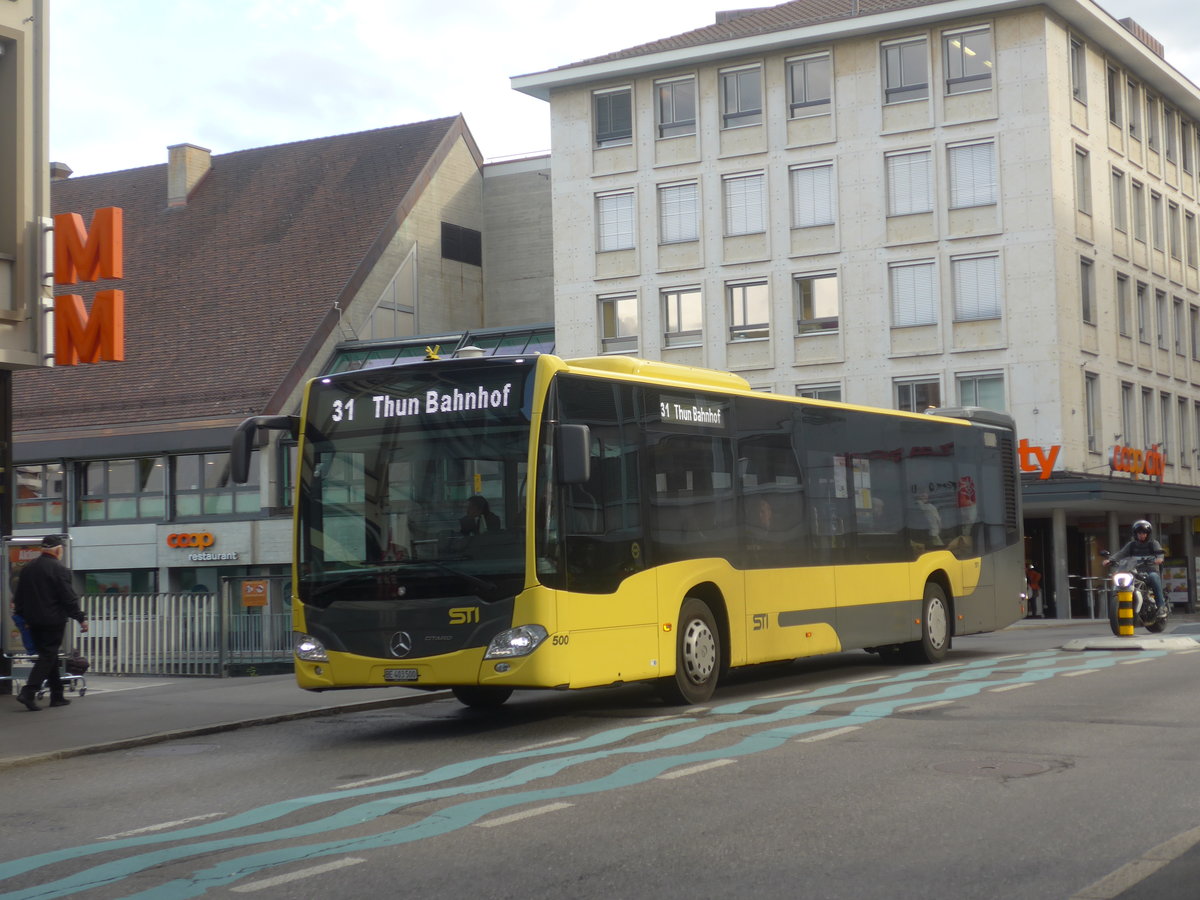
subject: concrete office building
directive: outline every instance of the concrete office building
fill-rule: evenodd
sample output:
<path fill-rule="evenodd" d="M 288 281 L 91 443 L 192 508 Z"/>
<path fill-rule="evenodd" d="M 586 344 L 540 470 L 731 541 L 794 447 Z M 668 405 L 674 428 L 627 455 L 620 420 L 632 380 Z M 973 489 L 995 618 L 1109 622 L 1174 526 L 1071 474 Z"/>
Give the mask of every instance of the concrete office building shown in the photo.
<path fill-rule="evenodd" d="M 191 143 L 170 147 L 165 164 L 73 179 L 62 163 L 51 166 L 54 213 L 77 212 L 89 223 L 98 208 L 120 207 L 124 217 L 124 278 L 60 288 L 58 293 L 80 293 L 92 309 L 96 290 L 120 288 L 125 294 L 125 360 L 16 373 L 15 386 L 16 529 L 21 536 L 63 531 L 71 535 L 72 565 L 84 591 L 136 593 L 219 589 L 222 578 L 272 577 L 271 609 L 279 610 L 291 564 L 291 493 L 294 448 L 274 434 L 258 453 L 251 483 L 237 486 L 229 480 L 228 450 L 235 426 L 249 415 L 298 413 L 303 383 L 319 373 L 385 363 L 437 343 L 445 353 L 467 342 L 489 350 L 540 340 L 552 349 L 549 321 L 552 315 L 549 228 L 508 226 L 531 207 L 549 208 L 547 159 L 486 165 L 462 117 L 451 118 L 216 155 Z M 492 291 L 484 288 L 488 266 L 496 268 Z"/>
<path fill-rule="evenodd" d="M 1134 517 L 1151 517 L 1195 586 L 1193 516 L 1200 512 L 1200 246 L 1197 235 L 1200 92 L 1164 59 L 1161 46 L 1132 20 L 1118 21 L 1090 0 L 952 0 L 804 0 L 722 15 L 711 26 L 513 80 L 516 89 L 548 101 L 551 111 L 556 335 L 560 354 L 627 353 L 738 372 L 760 389 L 908 409 L 964 404 L 1009 410 L 1023 439 L 1024 505 L 1030 559 L 1043 571 L 1062 616 L 1069 583 L 1076 615 L 1087 611 L 1077 576 L 1097 575 L 1097 550 L 1119 544 Z M 1159 474 L 1130 473 L 1148 459 Z"/>

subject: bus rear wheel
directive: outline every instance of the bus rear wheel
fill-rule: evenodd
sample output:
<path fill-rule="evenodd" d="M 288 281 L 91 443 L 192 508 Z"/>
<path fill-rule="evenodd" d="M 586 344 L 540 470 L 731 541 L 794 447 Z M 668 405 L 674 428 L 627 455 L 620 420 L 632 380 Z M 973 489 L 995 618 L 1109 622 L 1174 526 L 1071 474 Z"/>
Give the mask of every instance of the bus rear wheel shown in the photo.
<path fill-rule="evenodd" d="M 672 705 L 685 705 L 706 702 L 714 693 L 720 672 L 721 650 L 720 635 L 712 612 L 707 604 L 693 597 L 687 597 L 681 608 L 676 634 L 676 670 L 674 676 L 659 680 L 659 691 L 664 701 Z"/>
<path fill-rule="evenodd" d="M 513 689 L 489 686 L 459 686 L 451 689 L 454 695 L 463 705 L 473 708 L 493 708 L 501 706 L 513 694 Z"/>
<path fill-rule="evenodd" d="M 943 588 L 934 582 L 928 582 L 925 587 L 921 610 L 921 639 L 901 645 L 901 649 L 904 659 L 911 663 L 936 663 L 945 659 L 951 643 L 951 616 L 950 607 Z"/>

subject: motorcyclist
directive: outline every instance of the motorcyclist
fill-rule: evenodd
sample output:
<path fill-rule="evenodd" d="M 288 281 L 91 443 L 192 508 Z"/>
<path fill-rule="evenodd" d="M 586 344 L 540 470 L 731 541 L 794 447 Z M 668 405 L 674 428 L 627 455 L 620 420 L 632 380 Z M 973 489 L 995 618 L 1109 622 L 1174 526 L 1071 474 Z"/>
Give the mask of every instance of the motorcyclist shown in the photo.
<path fill-rule="evenodd" d="M 1122 548 L 1109 558 L 1110 565 L 1131 557 L 1154 557 L 1153 567 L 1148 565 L 1140 570 L 1146 583 L 1151 586 L 1157 606 L 1157 614 L 1159 618 L 1166 617 L 1168 609 L 1164 595 L 1160 571 L 1165 554 L 1161 544 L 1152 538 L 1152 526 L 1149 521 L 1141 519 L 1134 522 L 1131 531 L 1133 536 Z"/>

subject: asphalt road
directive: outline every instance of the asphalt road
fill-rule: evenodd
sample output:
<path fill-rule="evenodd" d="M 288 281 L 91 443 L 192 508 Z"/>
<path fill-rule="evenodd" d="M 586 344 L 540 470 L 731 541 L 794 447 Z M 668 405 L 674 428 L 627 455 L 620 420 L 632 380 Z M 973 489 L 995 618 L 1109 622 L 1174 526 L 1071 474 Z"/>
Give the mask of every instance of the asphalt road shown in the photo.
<path fill-rule="evenodd" d="M 760 669 L 736 678 L 702 708 L 667 709 L 642 686 L 569 694 L 521 694 L 498 712 L 468 711 L 451 700 L 304 719 L 1 770 L 0 897 L 310 897 L 345 896 L 528 898 L 752 897 L 1087 900 L 1196 898 L 1200 860 L 1200 792 L 1191 776 L 1200 754 L 1200 650 L 1066 651 L 1062 645 L 1085 634 L 1107 635 L 1106 625 L 1019 629 L 957 641 L 949 662 L 938 667 L 892 667 L 862 652 Z"/>

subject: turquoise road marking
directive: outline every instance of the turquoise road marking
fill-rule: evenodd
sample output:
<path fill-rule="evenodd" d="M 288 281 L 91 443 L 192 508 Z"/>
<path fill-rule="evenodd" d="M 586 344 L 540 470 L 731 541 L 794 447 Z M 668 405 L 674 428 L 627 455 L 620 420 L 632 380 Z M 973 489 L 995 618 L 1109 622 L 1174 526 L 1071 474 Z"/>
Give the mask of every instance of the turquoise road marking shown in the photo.
<path fill-rule="evenodd" d="M 1086 662 L 1077 655 L 1048 651 L 1028 656 L 902 672 L 884 680 L 834 685 L 818 689 L 775 711 L 746 718 L 728 719 L 757 707 L 777 705 L 779 698 L 746 701 L 716 706 L 705 721 L 684 718 L 620 727 L 565 745 L 462 761 L 419 776 L 351 790 L 333 791 L 276 803 L 217 822 L 175 831 L 54 851 L 0 865 L 0 880 L 44 866 L 103 852 L 206 837 L 266 822 L 312 806 L 362 796 L 376 798 L 315 821 L 258 834 L 203 841 L 117 859 L 48 883 L 0 895 L 4 898 L 55 898 L 120 880 L 149 868 L 191 856 L 314 835 L 361 824 L 407 805 L 520 786 L 582 764 L 612 757 L 677 749 L 734 728 L 771 727 L 732 746 L 635 762 L 589 782 L 473 800 L 452 806 L 410 826 L 370 836 L 273 850 L 245 856 L 135 895 L 150 900 L 196 896 L 207 890 L 280 865 L 316 857 L 403 844 L 457 830 L 502 809 L 636 785 L 675 767 L 770 750 L 800 735 L 879 720 L 916 703 L 959 699 L 1002 684 L 1048 679 L 1066 671 L 1112 665 L 1129 654 L 1088 655 Z M 375 795 L 430 786 L 520 758 L 541 760 L 501 777 L 476 783 L 381 797 Z M 852 700 L 875 700 L 835 718 L 783 726 L 784 722 L 810 716 L 862 689 Z M 634 746 L 612 747 L 619 741 L 664 728 L 674 728 L 673 732 Z M 917 702 L 909 697 L 918 687 L 940 687 L 942 692 L 922 695 Z M 993 681 L 990 676 L 1008 672 L 1013 676 Z"/>

